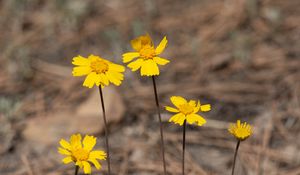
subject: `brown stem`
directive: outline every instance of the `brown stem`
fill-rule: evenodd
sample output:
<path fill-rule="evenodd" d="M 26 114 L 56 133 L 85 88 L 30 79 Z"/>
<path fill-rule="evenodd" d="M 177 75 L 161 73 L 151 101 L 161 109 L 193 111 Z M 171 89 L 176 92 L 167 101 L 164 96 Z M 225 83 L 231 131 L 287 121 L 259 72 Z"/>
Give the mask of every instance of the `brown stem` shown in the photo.
<path fill-rule="evenodd" d="M 160 125 L 160 129 L 161 143 L 160 145 L 162 154 L 163 163 L 164 175 L 168 174 L 166 172 L 165 152 L 164 147 L 163 127 L 162 120 L 161 121 L 160 107 L 158 97 L 156 84 L 155 80 L 155 76 L 152 76 L 153 84 L 154 91 L 156 104 L 158 116 Z"/>
<path fill-rule="evenodd" d="M 105 108 L 104 103 L 103 94 L 101 86 L 99 86 L 99 90 L 100 94 L 101 102 L 103 114 L 104 125 L 105 131 L 106 148 L 107 156 L 108 171 L 108 175 L 110 175 L 110 160 L 109 147 L 108 130 L 106 116 Z"/>
<path fill-rule="evenodd" d="M 185 143 L 186 129 L 186 120 L 184 120 L 183 129 L 183 135 L 182 150 L 182 175 L 186 174 L 185 173 L 185 145 L 186 141 Z"/>
<path fill-rule="evenodd" d="M 236 160 L 237 155 L 240 143 L 240 140 L 238 140 L 235 151 L 233 163 L 232 171 L 232 175 L 234 175 L 235 166 Z"/>
<path fill-rule="evenodd" d="M 76 165 L 75 168 L 75 175 L 78 175 L 79 168 L 80 167 Z"/>

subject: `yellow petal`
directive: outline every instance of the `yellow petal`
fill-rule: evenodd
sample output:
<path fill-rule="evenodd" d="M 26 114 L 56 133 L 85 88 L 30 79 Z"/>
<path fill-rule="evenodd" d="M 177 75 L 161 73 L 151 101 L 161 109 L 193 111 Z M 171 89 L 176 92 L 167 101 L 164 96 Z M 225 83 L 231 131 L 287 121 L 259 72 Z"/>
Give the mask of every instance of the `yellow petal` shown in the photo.
<path fill-rule="evenodd" d="M 109 85 L 109 81 L 106 75 L 102 73 L 100 74 L 99 75 L 99 79 L 100 79 L 99 83 L 101 83 L 103 85 L 108 86 Z M 98 87 L 100 84 L 97 84 Z"/>
<path fill-rule="evenodd" d="M 82 161 L 84 173 L 87 174 L 91 174 L 91 168 L 90 164 L 86 161 Z"/>
<path fill-rule="evenodd" d="M 124 72 L 125 71 L 125 67 L 124 66 L 112 63 L 110 64 L 109 65 L 109 70 L 112 70 L 118 72 Z"/>
<path fill-rule="evenodd" d="M 159 65 L 164 65 L 170 62 L 169 60 L 162 58 L 158 57 L 154 57 L 153 60 Z"/>
<path fill-rule="evenodd" d="M 143 63 L 145 61 L 142 59 L 136 59 L 138 60 L 134 61 L 127 65 L 130 69 L 131 68 L 132 71 L 135 71 L 139 69 Z"/>
<path fill-rule="evenodd" d="M 179 106 L 187 103 L 186 99 L 182 98 L 184 97 L 176 96 L 172 96 L 170 99 L 173 104 L 178 108 L 179 108 Z"/>
<path fill-rule="evenodd" d="M 166 106 L 165 105 L 165 109 L 170 112 L 175 112 L 175 113 L 179 112 L 179 110 L 172 107 Z"/>
<path fill-rule="evenodd" d="M 101 166 L 99 162 L 95 159 L 88 159 L 88 161 L 92 162 L 96 168 L 96 169 L 100 170 L 98 169 L 101 169 Z"/>
<path fill-rule="evenodd" d="M 123 57 L 123 63 L 126 63 L 131 61 L 135 58 L 139 57 L 141 55 L 137 52 L 129 52 L 127 53 L 126 53 L 122 55 Z"/>
<path fill-rule="evenodd" d="M 62 160 L 63 163 L 66 164 L 67 164 L 73 161 L 71 156 L 67 156 L 69 157 L 66 157 L 63 159 Z"/>
<path fill-rule="evenodd" d="M 189 124 L 193 124 L 195 123 L 199 126 L 201 126 L 206 123 L 206 120 L 201 116 L 197 114 L 191 114 L 186 116 L 187 121 Z"/>
<path fill-rule="evenodd" d="M 198 102 L 194 109 L 193 113 L 195 113 L 199 112 L 201 105 L 199 99 Z"/>
<path fill-rule="evenodd" d="M 124 78 L 124 75 L 121 73 L 110 71 L 109 70 L 106 74 L 107 77 L 109 81 L 117 86 L 119 86 Z"/>
<path fill-rule="evenodd" d="M 71 136 L 70 140 L 70 144 L 72 148 L 73 149 L 82 148 L 81 139 L 81 135 L 79 134 L 75 134 Z"/>
<path fill-rule="evenodd" d="M 159 69 L 157 65 L 152 59 L 147 59 L 149 60 L 144 61 L 141 67 L 141 75 L 144 76 L 150 76 L 159 75 Z"/>
<path fill-rule="evenodd" d="M 200 109 L 201 109 L 202 112 L 206 112 L 211 110 L 211 105 L 209 104 L 204 104 L 206 105 L 201 105 Z"/>
<path fill-rule="evenodd" d="M 83 84 L 83 86 L 90 88 L 92 88 L 96 82 L 99 82 L 99 76 L 96 76 L 98 75 L 94 72 L 93 72 L 89 74 L 88 75 L 85 80 Z"/>
<path fill-rule="evenodd" d="M 194 100 L 190 100 L 188 103 L 189 105 L 195 107 L 196 105 L 196 101 Z"/>
<path fill-rule="evenodd" d="M 83 168 L 83 166 L 82 161 L 78 161 L 74 164 L 80 167 L 82 170 Z"/>
<path fill-rule="evenodd" d="M 71 146 L 70 143 L 63 139 L 61 139 L 60 142 L 59 142 L 62 147 L 68 150 L 71 150 Z"/>
<path fill-rule="evenodd" d="M 96 138 L 92 136 L 86 135 L 83 140 L 83 148 L 88 151 L 91 151 L 95 145 L 96 143 Z"/>
<path fill-rule="evenodd" d="M 183 125 L 185 118 L 185 116 L 183 114 L 179 113 L 177 114 L 176 114 L 169 119 L 169 122 L 174 122 L 172 123 L 179 124 L 181 127 Z"/>
<path fill-rule="evenodd" d="M 71 155 L 70 151 L 67 150 L 59 147 L 58 150 L 58 151 L 60 154 L 70 156 Z"/>
<path fill-rule="evenodd" d="M 139 40 L 138 38 L 136 39 L 131 40 L 131 45 L 134 50 L 139 51 L 141 49 L 142 45 L 141 40 Z"/>
<path fill-rule="evenodd" d="M 168 41 L 167 40 L 166 36 L 165 36 L 157 47 L 155 51 L 157 55 L 163 52 L 166 46 Z"/>
<path fill-rule="evenodd" d="M 90 65 L 90 61 L 87 59 L 79 55 L 79 56 L 73 58 L 72 64 L 74 65 L 83 66 L 89 66 Z"/>
<path fill-rule="evenodd" d="M 90 159 L 94 159 L 105 160 L 106 158 L 106 153 L 103 151 L 91 151 L 89 157 Z"/>
<path fill-rule="evenodd" d="M 77 67 L 74 67 L 72 72 L 73 76 L 81 76 L 86 75 L 90 73 L 91 73 L 92 69 L 88 66 L 81 66 Z"/>

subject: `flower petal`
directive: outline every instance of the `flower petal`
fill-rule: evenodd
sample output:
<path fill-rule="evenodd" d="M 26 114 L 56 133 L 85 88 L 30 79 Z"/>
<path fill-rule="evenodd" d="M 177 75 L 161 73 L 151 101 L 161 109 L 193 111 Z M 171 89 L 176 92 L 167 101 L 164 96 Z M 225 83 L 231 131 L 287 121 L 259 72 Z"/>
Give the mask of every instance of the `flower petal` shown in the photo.
<path fill-rule="evenodd" d="M 95 159 L 88 159 L 88 161 L 92 162 L 96 168 L 96 169 L 100 170 L 98 169 L 101 169 L 101 164 Z"/>
<path fill-rule="evenodd" d="M 99 75 L 101 80 L 100 80 L 102 84 L 104 84 L 106 86 L 110 85 L 109 84 L 109 80 L 106 75 L 107 74 L 101 74 Z"/>
<path fill-rule="evenodd" d="M 67 164 L 73 161 L 71 156 L 67 156 L 69 157 L 66 157 L 63 159 L 62 160 L 63 163 L 66 164 Z"/>
<path fill-rule="evenodd" d="M 198 113 L 200 109 L 201 105 L 199 99 L 198 102 L 194 109 L 193 113 Z"/>
<path fill-rule="evenodd" d="M 124 72 L 125 71 L 125 67 L 124 66 L 112 63 L 110 63 L 109 66 L 109 70 L 112 70 L 118 72 Z"/>
<path fill-rule="evenodd" d="M 183 113 L 180 113 L 176 114 L 169 119 L 169 122 L 174 122 L 172 123 L 179 124 L 181 127 L 183 124 L 185 119 L 186 119 L 185 115 L 181 114 Z"/>
<path fill-rule="evenodd" d="M 81 139 L 81 135 L 79 134 L 75 134 L 71 136 L 70 140 L 70 144 L 73 150 L 74 149 L 82 148 Z"/>
<path fill-rule="evenodd" d="M 200 110 L 203 112 L 207 112 L 211 110 L 211 105 L 209 104 L 204 104 L 206 105 L 201 105 Z"/>
<path fill-rule="evenodd" d="M 108 71 L 107 73 L 106 71 L 106 75 L 108 79 L 108 80 L 117 86 L 119 86 L 122 82 L 123 78 L 124 80 L 124 76 L 123 74 L 118 72 Z"/>
<path fill-rule="evenodd" d="M 168 41 L 167 40 L 166 36 L 165 36 L 157 47 L 155 51 L 157 55 L 163 52 L 166 46 Z"/>
<path fill-rule="evenodd" d="M 86 150 L 90 152 L 92 150 L 96 143 L 96 138 L 92 136 L 86 135 L 83 140 L 83 148 Z"/>
<path fill-rule="evenodd" d="M 131 61 L 135 58 L 139 57 L 141 55 L 137 52 L 129 52 L 127 53 L 126 53 L 122 55 L 123 57 L 123 63 L 126 63 Z"/>
<path fill-rule="evenodd" d="M 106 158 L 106 153 L 104 151 L 100 151 L 96 150 L 98 151 L 91 151 L 89 157 L 90 159 L 94 159 L 105 160 Z"/>
<path fill-rule="evenodd" d="M 141 59 L 136 59 L 138 60 L 134 61 L 127 65 L 130 69 L 131 68 L 132 71 L 135 71 L 139 69 L 142 65 L 143 64 L 144 60 L 140 58 Z"/>
<path fill-rule="evenodd" d="M 98 75 L 94 72 L 93 72 L 89 74 L 88 75 L 85 80 L 83 84 L 83 86 L 90 88 L 92 88 L 96 82 L 99 82 L 99 76 L 96 76 Z"/>
<path fill-rule="evenodd" d="M 74 65 L 83 66 L 89 66 L 90 65 L 90 61 L 86 58 L 83 57 L 79 55 L 79 56 L 73 58 L 72 64 Z"/>
<path fill-rule="evenodd" d="M 190 114 L 186 116 L 187 121 L 189 124 L 193 124 L 195 123 L 199 126 L 201 126 L 206 123 L 206 120 L 201 116 L 197 114 Z"/>
<path fill-rule="evenodd" d="M 84 173 L 87 174 L 91 174 L 91 168 L 90 163 L 86 161 L 82 161 Z"/>
<path fill-rule="evenodd" d="M 175 112 L 175 113 L 179 112 L 179 110 L 175 108 L 167 106 L 165 106 L 165 109 L 170 112 Z"/>
<path fill-rule="evenodd" d="M 60 142 L 59 142 L 62 147 L 68 150 L 71 150 L 71 146 L 70 143 L 63 139 L 61 139 Z"/>
<path fill-rule="evenodd" d="M 58 150 L 58 151 L 60 154 L 70 156 L 71 154 L 71 152 L 65 149 L 59 147 Z"/>
<path fill-rule="evenodd" d="M 164 65 L 170 62 L 169 60 L 159 57 L 154 57 L 153 59 L 156 63 L 160 65 Z"/>
<path fill-rule="evenodd" d="M 141 67 L 141 75 L 144 76 L 150 76 L 159 75 L 159 69 L 157 65 L 152 59 L 147 59 L 149 60 L 144 61 Z"/>
<path fill-rule="evenodd" d="M 88 66 L 81 66 L 77 67 L 74 67 L 72 73 L 73 76 L 81 76 L 86 75 L 90 73 L 91 73 L 92 69 Z"/>
<path fill-rule="evenodd" d="M 187 103 L 186 99 L 182 98 L 184 97 L 176 96 L 172 96 L 170 99 L 173 104 L 178 108 L 179 108 L 179 106 Z"/>

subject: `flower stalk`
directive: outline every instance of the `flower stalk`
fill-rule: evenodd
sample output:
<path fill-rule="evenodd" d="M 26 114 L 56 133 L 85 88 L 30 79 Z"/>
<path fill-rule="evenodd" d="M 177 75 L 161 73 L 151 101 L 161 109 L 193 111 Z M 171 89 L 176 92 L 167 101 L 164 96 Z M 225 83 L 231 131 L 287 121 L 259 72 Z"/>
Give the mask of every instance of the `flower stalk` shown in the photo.
<path fill-rule="evenodd" d="M 236 162 L 236 159 L 239 147 L 240 143 L 240 140 L 238 140 L 237 143 L 234 156 L 233 162 L 232 173 L 230 174 L 234 175 L 235 166 Z"/>
<path fill-rule="evenodd" d="M 186 141 L 185 143 L 186 129 L 186 120 L 184 120 L 183 129 L 183 134 L 182 149 L 182 175 L 186 174 L 185 173 L 185 145 Z"/>
<path fill-rule="evenodd" d="M 79 167 L 80 166 L 75 165 L 75 175 L 78 175 Z"/>
<path fill-rule="evenodd" d="M 160 111 L 160 107 L 158 98 L 157 89 L 156 85 L 155 76 L 152 76 L 153 86 L 155 97 L 156 104 L 157 110 L 160 126 L 160 134 L 161 142 L 160 146 L 161 150 L 163 163 L 164 175 L 168 174 L 166 172 L 166 166 L 165 155 L 164 144 L 163 127 Z"/>
<path fill-rule="evenodd" d="M 108 171 L 108 175 L 110 175 L 111 170 L 110 167 L 110 158 L 109 143 L 109 139 L 108 130 L 106 116 L 104 101 L 103 95 L 102 88 L 103 87 L 99 86 L 99 90 L 101 102 L 102 109 L 103 115 L 104 126 L 105 132 L 105 141 L 106 149 L 107 157 Z"/>

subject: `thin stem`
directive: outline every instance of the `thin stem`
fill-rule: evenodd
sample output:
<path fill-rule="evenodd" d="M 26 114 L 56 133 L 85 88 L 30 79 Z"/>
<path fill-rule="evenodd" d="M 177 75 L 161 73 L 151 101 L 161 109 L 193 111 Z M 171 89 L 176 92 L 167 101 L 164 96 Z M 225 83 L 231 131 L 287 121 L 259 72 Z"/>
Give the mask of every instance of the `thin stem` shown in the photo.
<path fill-rule="evenodd" d="M 158 116 L 160 125 L 160 129 L 161 143 L 160 145 L 162 154 L 163 163 L 164 175 L 168 174 L 166 172 L 166 165 L 165 156 L 164 143 L 163 130 L 163 126 L 161 118 L 160 109 L 160 107 L 158 97 L 156 84 L 155 80 L 155 76 L 152 76 L 153 84 L 154 91 L 156 104 Z"/>
<path fill-rule="evenodd" d="M 186 129 L 186 120 L 184 120 L 183 129 L 183 134 L 182 149 L 182 175 L 186 174 L 185 173 L 185 145 L 186 141 L 185 143 Z"/>
<path fill-rule="evenodd" d="M 79 168 L 80 167 L 76 165 L 75 168 L 75 175 L 78 175 Z"/>
<path fill-rule="evenodd" d="M 105 108 L 104 103 L 103 94 L 101 86 L 99 86 L 99 90 L 100 94 L 101 102 L 103 114 L 104 125 L 105 131 L 106 148 L 107 156 L 108 171 L 108 175 L 110 175 L 110 158 L 109 147 L 108 130 L 106 116 Z"/>
<path fill-rule="evenodd" d="M 232 175 L 234 175 L 235 166 L 236 160 L 237 155 L 240 143 L 240 140 L 238 140 L 235 151 L 233 164 L 232 171 Z"/>

